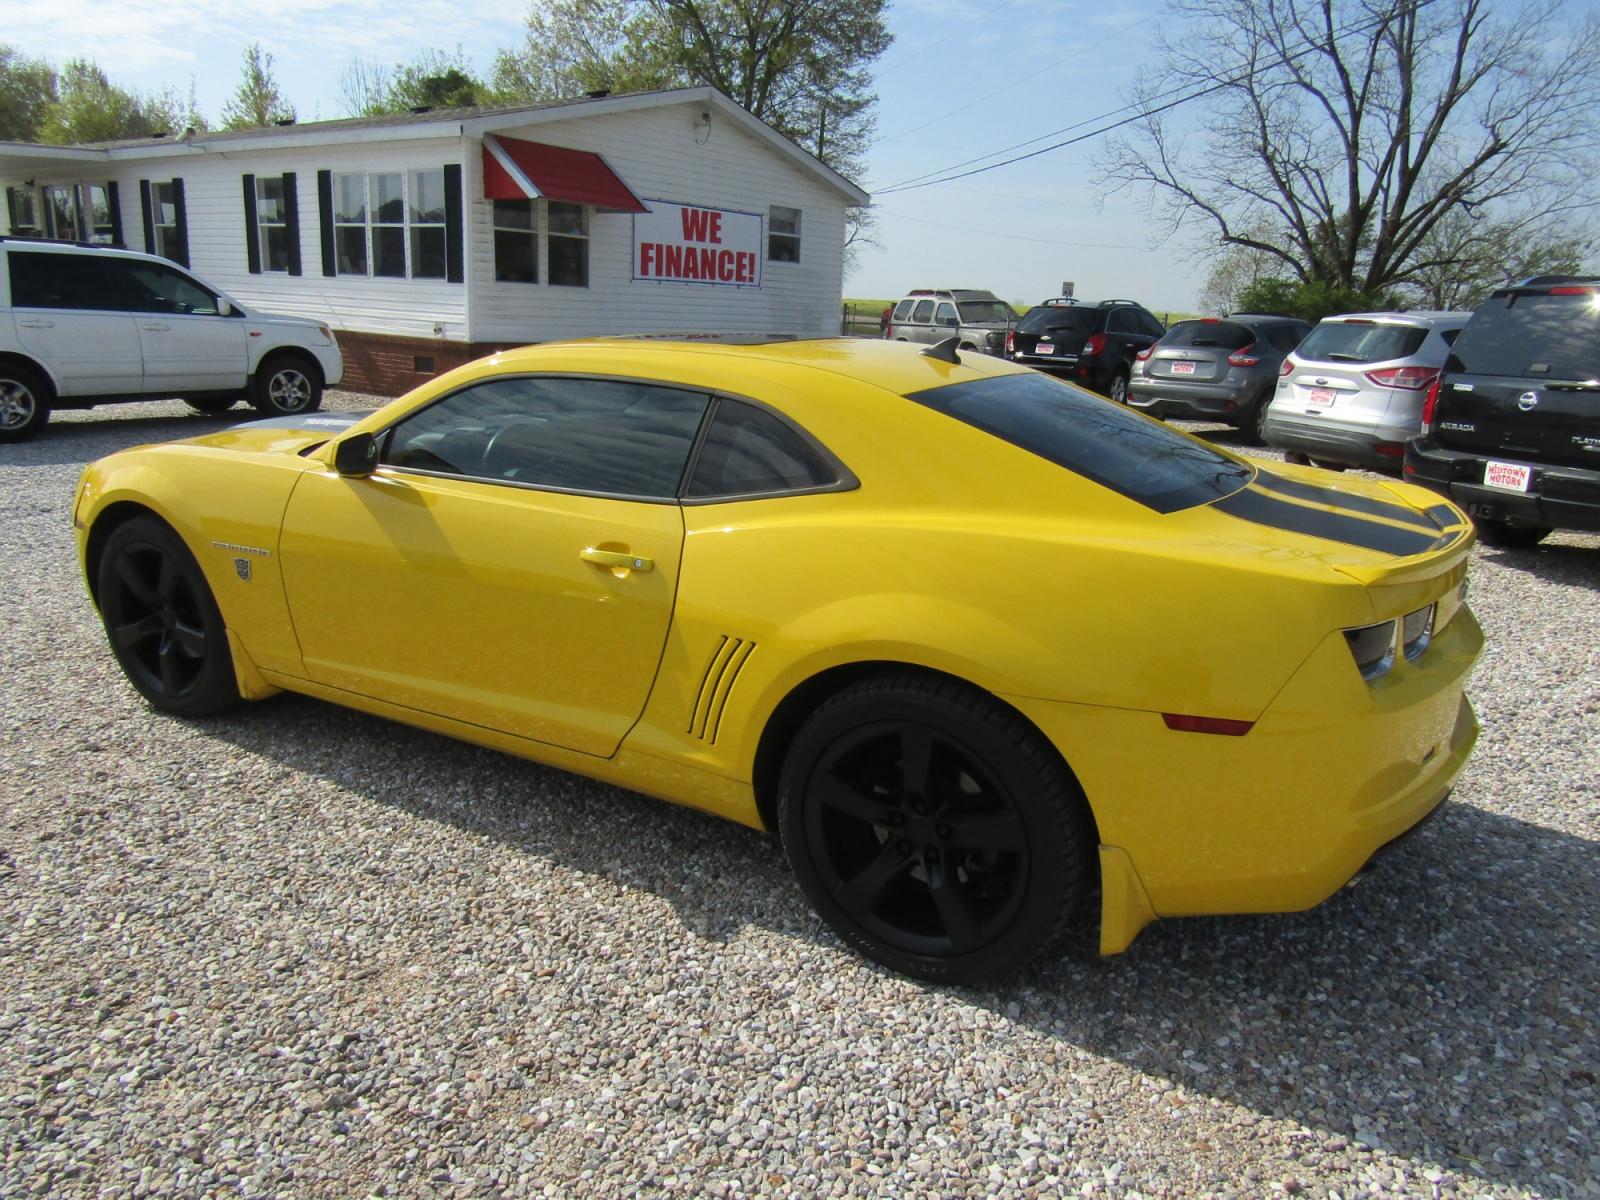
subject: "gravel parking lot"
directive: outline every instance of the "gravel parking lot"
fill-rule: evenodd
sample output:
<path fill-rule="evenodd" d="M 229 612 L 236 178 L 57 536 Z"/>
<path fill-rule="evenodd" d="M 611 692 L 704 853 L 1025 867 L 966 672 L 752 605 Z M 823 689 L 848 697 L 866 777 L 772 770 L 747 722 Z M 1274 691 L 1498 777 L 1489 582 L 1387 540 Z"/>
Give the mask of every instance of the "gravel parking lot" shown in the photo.
<path fill-rule="evenodd" d="M 715 819 L 312 701 L 288 696 L 199 723 L 154 716 L 119 676 L 76 572 L 68 505 L 82 464 L 113 449 L 226 426 L 174 402 L 61 414 L 36 442 L 0 447 L 3 725 L 0 892 L 0 1193 L 9 1196 L 1119 1196 L 1600 1196 L 1600 537 L 1558 533 L 1536 551 L 1475 550 L 1470 599 L 1490 639 L 1470 689 L 1485 728 L 1453 803 L 1361 884 L 1307 915 L 1158 922 L 1122 958 L 1047 962 L 1001 987 L 943 990 L 888 975 L 843 950 L 811 914 L 775 843 Z M 333 393 L 328 408 L 367 407 L 363 398 Z"/>

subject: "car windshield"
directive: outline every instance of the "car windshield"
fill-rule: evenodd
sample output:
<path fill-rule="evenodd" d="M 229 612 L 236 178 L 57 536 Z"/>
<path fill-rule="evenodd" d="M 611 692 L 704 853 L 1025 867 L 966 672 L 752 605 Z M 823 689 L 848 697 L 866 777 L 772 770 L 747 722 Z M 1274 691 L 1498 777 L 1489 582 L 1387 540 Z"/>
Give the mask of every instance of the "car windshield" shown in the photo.
<path fill-rule="evenodd" d="M 965 301 L 958 304 L 962 324 L 998 323 L 1012 321 L 1015 317 L 1015 313 L 1008 305 L 1001 301 Z"/>
<path fill-rule="evenodd" d="M 1299 360 L 1335 362 L 1368 363 L 1405 358 L 1414 354 L 1426 338 L 1427 330 L 1413 326 L 1382 324 L 1372 321 L 1325 321 L 1317 326 L 1300 345 L 1295 353 Z"/>
<path fill-rule="evenodd" d="M 1057 306 L 1038 306 L 1029 311 L 1018 325 L 1019 332 L 1040 333 L 1047 331 L 1073 331 L 1087 336 L 1099 322 L 1099 309 L 1061 305 Z"/>
<path fill-rule="evenodd" d="M 1221 499 L 1245 487 L 1254 475 L 1251 467 L 1173 429 L 1041 373 L 1029 371 L 940 387 L 911 394 L 909 399 L 952 417 L 1116 491 L 1162 514 Z"/>
<path fill-rule="evenodd" d="M 1161 340 L 1160 345 L 1164 348 L 1218 348 L 1233 351 L 1251 344 L 1255 341 L 1255 333 L 1247 327 L 1231 322 L 1213 319 L 1207 320 L 1178 322 Z"/>
<path fill-rule="evenodd" d="M 1574 291 L 1557 294 L 1524 293 L 1493 297 L 1478 309 L 1453 346 L 1449 369 L 1487 375 L 1580 381 L 1600 379 L 1600 292 Z"/>

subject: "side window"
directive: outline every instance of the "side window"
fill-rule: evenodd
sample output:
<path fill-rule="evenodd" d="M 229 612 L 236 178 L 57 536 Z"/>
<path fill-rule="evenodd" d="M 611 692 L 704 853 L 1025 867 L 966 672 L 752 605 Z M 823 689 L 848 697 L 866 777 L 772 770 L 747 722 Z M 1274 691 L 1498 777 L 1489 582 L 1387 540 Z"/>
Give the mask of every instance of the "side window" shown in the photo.
<path fill-rule="evenodd" d="M 493 200 L 493 233 L 495 264 L 495 280 L 502 282 L 534 283 L 538 281 L 537 237 L 535 201 L 517 200 Z"/>
<path fill-rule="evenodd" d="M 121 300 L 110 295 L 110 283 L 103 272 L 101 262 L 88 255 L 13 251 L 7 255 L 13 307 L 95 310 L 119 309 Z"/>
<path fill-rule="evenodd" d="M 547 209 L 548 228 L 547 245 L 549 284 L 556 285 L 588 287 L 588 225 L 586 208 L 580 204 L 549 201 Z"/>
<path fill-rule="evenodd" d="M 926 324 L 930 323 L 934 305 L 930 299 L 917 302 L 911 318 L 912 323 Z"/>
<path fill-rule="evenodd" d="M 693 499 L 793 491 L 827 486 L 838 482 L 837 474 L 818 451 L 782 420 L 756 406 L 720 399 L 685 495 Z"/>
<path fill-rule="evenodd" d="M 36 209 L 35 193 L 31 187 L 7 187 L 6 192 L 11 235 L 21 237 L 38 237 L 45 236 Z"/>
<path fill-rule="evenodd" d="M 705 394 L 625 381 L 524 377 L 486 382 L 453 394 L 406 419 L 385 435 L 380 461 L 386 465 L 557 490 L 654 499 L 674 499 L 708 403 Z"/>
<path fill-rule="evenodd" d="M 366 174 L 338 174 L 333 179 L 333 225 L 336 273 L 343 275 L 368 275 L 368 237 L 367 178 Z"/>
<path fill-rule="evenodd" d="M 130 307 L 137 311 L 214 316 L 218 315 L 215 295 L 178 271 L 154 264 L 129 261 L 122 264 L 130 295 Z"/>
<path fill-rule="evenodd" d="M 410 197 L 409 212 L 411 264 L 411 277 L 443 279 L 447 276 L 446 251 L 447 237 L 446 230 L 444 173 L 442 168 L 410 171 Z"/>
<path fill-rule="evenodd" d="M 1275 348 L 1286 354 L 1292 351 L 1303 337 L 1305 331 L 1299 327 L 1293 326 L 1282 325 L 1270 327 L 1267 331 L 1268 338 Z"/>
<path fill-rule="evenodd" d="M 1144 333 L 1158 338 L 1165 335 L 1166 328 L 1160 321 L 1151 314 L 1147 312 L 1140 314 L 1140 323 Z"/>
<path fill-rule="evenodd" d="M 896 306 L 892 315 L 892 322 L 903 323 L 909 320 L 909 315 L 915 303 L 911 298 L 901 300 Z"/>
<path fill-rule="evenodd" d="M 941 303 L 937 305 L 936 316 L 936 323 L 940 325 L 954 325 L 959 323 L 955 306 L 950 303 Z"/>
<path fill-rule="evenodd" d="M 373 275 L 404 278 L 406 273 L 404 176 L 401 172 L 370 175 Z"/>
<path fill-rule="evenodd" d="M 1113 308 L 1107 315 L 1106 332 L 1111 333 L 1126 333 L 1133 332 L 1132 310 L 1121 308 Z"/>
<path fill-rule="evenodd" d="M 801 242 L 801 209 L 774 205 L 769 207 L 768 228 L 768 260 L 776 262 L 799 262 Z"/>

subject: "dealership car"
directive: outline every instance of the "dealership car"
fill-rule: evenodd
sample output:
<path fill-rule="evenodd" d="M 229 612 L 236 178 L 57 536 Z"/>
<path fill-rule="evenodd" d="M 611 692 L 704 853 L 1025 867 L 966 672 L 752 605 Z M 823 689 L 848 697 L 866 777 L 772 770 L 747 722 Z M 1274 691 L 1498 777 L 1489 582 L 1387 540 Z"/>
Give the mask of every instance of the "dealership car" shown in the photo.
<path fill-rule="evenodd" d="M 73 507 L 83 569 L 115 655 L 134 686 L 159 710 L 190 717 L 287 689 L 473 741 L 778 832 L 805 892 L 845 941 L 890 967 L 932 980 L 965 980 L 1015 968 L 1069 926 L 1097 927 L 1102 952 L 1118 953 L 1157 915 L 1298 910 L 1321 902 L 1439 805 L 1466 761 L 1478 728 L 1463 689 L 1482 637 L 1462 599 L 1473 530 L 1462 512 L 1424 489 L 1242 459 L 1042 373 L 955 349 L 847 339 L 732 344 L 639 339 L 550 344 L 500 354 L 445 374 L 375 412 L 275 419 L 105 457 L 84 472 Z"/>
<path fill-rule="evenodd" d="M 1325 317 L 1283 363 L 1274 396 L 1260 429 L 1265 443 L 1294 457 L 1331 467 L 1357 466 L 1389 471 L 1401 469 L 1405 442 L 1419 431 L 1425 395 L 1444 364 L 1452 343 L 1472 314 L 1461 312 L 1372 312 Z"/>
<path fill-rule="evenodd" d="M 1012 307 L 990 291 L 975 289 L 914 289 L 894 305 L 884 336 L 892 340 L 932 344 L 956 336 L 959 350 L 998 354 L 1002 352 L 1007 331 L 1016 324 L 1016 314 Z"/>
<path fill-rule="evenodd" d="M 1225 422 L 1245 431 L 1253 440 L 1261 440 L 1261 428 L 1284 359 L 1312 329 L 1308 323 L 1294 318 L 1271 315 L 1232 314 L 1225 318 L 1210 317 L 1176 322 L 1161 339 L 1135 356 L 1127 397 L 1128 405 L 1155 416 Z"/>
<path fill-rule="evenodd" d="M 1405 477 L 1440 491 L 1469 510 L 1485 543 L 1512 548 L 1534 546 L 1556 528 L 1600 532 L 1600 277 L 1545 276 L 1497 290 L 1476 309 L 1427 396 L 1420 435 L 1406 446 Z"/>
<path fill-rule="evenodd" d="M 110 403 L 180 398 L 204 413 L 223 413 L 244 395 L 267 416 L 304 412 L 318 408 L 324 387 L 339 383 L 344 363 L 329 325 L 302 318 L 265 313 L 239 303 L 163 258 L 105 246 L 0 236 L 0 443 L 31 438 L 44 427 L 52 409 L 82 409 Z"/>
<path fill-rule="evenodd" d="M 1028 311 L 1005 341 L 1005 354 L 1014 361 L 1064 376 L 1116 401 L 1124 402 L 1136 355 L 1151 347 L 1165 332 L 1164 325 L 1140 304 L 1130 300 L 1083 301 L 1065 297 L 1048 300 Z"/>

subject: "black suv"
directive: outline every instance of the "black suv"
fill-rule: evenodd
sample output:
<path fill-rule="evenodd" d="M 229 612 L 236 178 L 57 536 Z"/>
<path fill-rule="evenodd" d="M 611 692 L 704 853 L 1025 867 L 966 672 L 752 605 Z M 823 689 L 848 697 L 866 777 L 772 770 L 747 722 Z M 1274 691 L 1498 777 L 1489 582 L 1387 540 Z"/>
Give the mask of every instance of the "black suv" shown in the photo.
<path fill-rule="evenodd" d="M 1142 306 L 1130 300 L 1082 301 L 1065 298 L 1048 300 L 1028 311 L 1006 338 L 1006 356 L 1017 362 L 1054 372 L 1064 372 L 1072 379 L 1121 403 L 1125 401 L 1135 355 L 1154 344 L 1166 331 L 1165 326 Z"/>
<path fill-rule="evenodd" d="M 1406 445 L 1405 478 L 1445 493 L 1473 515 L 1482 541 L 1493 546 L 1532 546 L 1556 527 L 1600 532 L 1600 277 L 1546 276 L 1497 290 L 1478 308 L 1453 345 L 1442 372 L 1425 401 L 1420 436 Z"/>

